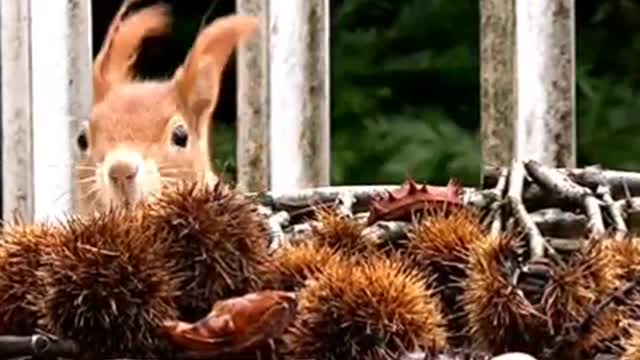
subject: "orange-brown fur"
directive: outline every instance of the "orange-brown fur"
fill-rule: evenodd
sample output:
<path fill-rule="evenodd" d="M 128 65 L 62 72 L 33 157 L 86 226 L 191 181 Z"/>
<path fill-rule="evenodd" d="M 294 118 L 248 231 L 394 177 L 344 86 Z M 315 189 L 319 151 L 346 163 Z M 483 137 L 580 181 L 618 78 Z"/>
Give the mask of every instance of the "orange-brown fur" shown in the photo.
<path fill-rule="evenodd" d="M 162 5 L 155 5 L 124 16 L 135 0 L 126 0 L 113 20 L 101 49 L 93 64 L 94 103 L 88 121 L 81 130 L 76 142 L 80 154 L 76 169 L 77 209 L 79 213 L 91 213 L 115 205 L 127 205 L 147 198 L 157 192 L 163 184 L 184 180 L 214 183 L 217 179 L 211 167 L 208 140 L 211 116 L 217 102 L 221 75 L 235 47 L 252 35 L 257 26 L 257 19 L 251 16 L 231 15 L 217 19 L 199 33 L 189 54 L 170 80 L 138 80 L 132 72 L 132 66 L 144 38 L 163 34 L 168 31 L 170 20 L 168 8 Z M 186 145 L 180 147 L 172 138 L 180 125 L 187 136 Z"/>

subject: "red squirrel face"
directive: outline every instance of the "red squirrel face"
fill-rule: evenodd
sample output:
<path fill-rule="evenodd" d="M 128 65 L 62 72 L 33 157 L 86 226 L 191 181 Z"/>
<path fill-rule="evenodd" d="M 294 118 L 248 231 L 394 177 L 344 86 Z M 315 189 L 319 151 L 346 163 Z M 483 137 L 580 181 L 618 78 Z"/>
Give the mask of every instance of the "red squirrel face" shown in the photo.
<path fill-rule="evenodd" d="M 207 181 L 202 177 L 210 173 L 206 134 L 199 134 L 188 114 L 181 113 L 171 82 L 135 82 L 117 87 L 93 108 L 90 118 L 77 135 L 76 142 L 79 158 L 76 170 L 79 195 L 86 197 L 80 201 L 96 211 L 114 205 L 128 206 L 156 193 L 163 184 L 170 184 L 180 180 Z"/>
<path fill-rule="evenodd" d="M 76 185 L 77 212 L 86 213 L 103 210 L 111 206 L 127 206 L 146 199 L 156 193 L 163 185 L 185 180 L 212 182 L 216 180 L 211 170 L 208 138 L 211 116 L 217 101 L 221 75 L 234 48 L 253 33 L 258 22 L 255 17 L 232 15 L 218 19 L 201 31 L 184 63 L 180 66 L 171 79 L 156 81 L 135 80 L 131 67 L 144 37 L 166 33 L 170 22 L 167 7 L 160 5 L 145 8 L 125 18 L 124 14 L 135 0 L 125 0 L 109 29 L 103 45 L 94 62 L 93 71 L 94 105 L 88 121 L 77 134 L 76 143 L 79 159 L 76 165 Z"/>

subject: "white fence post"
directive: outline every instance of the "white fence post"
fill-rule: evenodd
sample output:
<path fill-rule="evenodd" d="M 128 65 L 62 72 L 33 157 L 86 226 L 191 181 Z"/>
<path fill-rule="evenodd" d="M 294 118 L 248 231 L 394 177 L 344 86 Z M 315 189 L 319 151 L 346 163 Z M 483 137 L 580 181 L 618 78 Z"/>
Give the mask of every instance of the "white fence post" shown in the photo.
<path fill-rule="evenodd" d="M 1 0 L 1 63 L 2 128 L 2 163 L 3 221 L 11 221 L 16 217 L 30 222 L 33 218 L 33 174 L 31 96 L 30 41 L 30 0 Z"/>
<path fill-rule="evenodd" d="M 516 39 L 515 32 L 515 6 L 514 1 L 494 0 L 480 0 L 480 102 L 483 168 L 509 166 L 513 157 L 517 103 L 515 96 L 516 87 L 515 74 L 516 68 L 514 48 Z"/>
<path fill-rule="evenodd" d="M 575 81 L 575 0 L 530 1 L 526 0 L 503 1 L 499 0 L 480 0 L 481 28 L 481 104 L 483 155 L 484 167 L 509 166 L 512 159 L 524 160 L 531 159 L 553 167 L 576 167 Z"/>
<path fill-rule="evenodd" d="M 329 80 L 330 76 L 329 51 L 329 0 L 270 0 L 269 5 L 269 87 L 271 190 L 275 192 L 288 191 L 304 188 L 330 185 L 330 133 Z"/>
<path fill-rule="evenodd" d="M 269 190 L 270 171 L 269 154 L 269 98 L 268 75 L 268 0 L 236 0 L 238 14 L 243 14 L 257 16 L 260 22 L 258 33 L 251 41 L 240 47 L 237 53 L 237 139 L 236 143 L 237 173 L 238 188 L 243 191 L 256 192 Z"/>
<path fill-rule="evenodd" d="M 516 0 L 517 70 L 517 129 L 515 145 L 515 152 L 518 159 L 536 160 L 548 166 L 559 167 L 576 167 L 575 84 L 575 0 L 561 0 L 539 1 Z"/>
<path fill-rule="evenodd" d="M 31 13 L 32 91 L 33 123 L 34 187 L 35 194 L 34 211 L 34 220 L 44 220 L 73 210 L 74 201 L 72 187 L 74 169 L 75 137 L 79 123 L 88 117 L 92 101 L 92 80 L 91 75 L 92 53 L 91 0 L 32 0 Z"/>

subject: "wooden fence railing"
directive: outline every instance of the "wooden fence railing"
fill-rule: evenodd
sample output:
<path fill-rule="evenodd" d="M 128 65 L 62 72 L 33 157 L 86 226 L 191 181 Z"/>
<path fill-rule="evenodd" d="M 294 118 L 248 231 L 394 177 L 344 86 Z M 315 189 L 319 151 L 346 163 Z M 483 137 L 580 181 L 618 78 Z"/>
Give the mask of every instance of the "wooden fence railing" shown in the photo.
<path fill-rule="evenodd" d="M 2 88 L 3 162 L 2 190 L 3 196 L 3 218 L 7 219 L 17 215 L 27 220 L 43 219 L 70 209 L 73 203 L 71 187 L 74 152 L 73 141 L 80 122 L 86 119 L 91 107 L 92 95 L 91 72 L 91 2 L 84 0 L 1 0 L 2 41 L 1 46 Z"/>
<path fill-rule="evenodd" d="M 71 209 L 73 149 L 72 140 L 79 122 L 87 117 L 91 104 L 91 0 L 0 0 L 2 87 L 2 191 L 3 219 L 18 215 L 27 220 L 48 218 Z M 237 153 L 239 186 L 247 191 L 269 190 L 277 192 L 330 185 L 330 55 L 330 6 L 328 0 L 237 0 L 237 12 L 258 15 L 262 21 L 260 35 L 238 52 L 238 132 Z M 574 0 L 528 1 L 479 0 L 481 15 L 481 110 L 484 166 L 508 166 L 514 160 L 532 159 L 553 167 L 575 167 L 575 49 Z"/>

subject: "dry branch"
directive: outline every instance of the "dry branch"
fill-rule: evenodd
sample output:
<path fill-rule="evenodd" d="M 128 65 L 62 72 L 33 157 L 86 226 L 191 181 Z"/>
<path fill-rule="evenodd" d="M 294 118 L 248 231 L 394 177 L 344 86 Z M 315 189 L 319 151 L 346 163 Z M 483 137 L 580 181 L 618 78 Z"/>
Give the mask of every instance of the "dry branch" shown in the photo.
<path fill-rule="evenodd" d="M 591 236 L 600 237 L 605 234 L 605 230 L 600 207 L 600 202 L 589 188 L 576 184 L 566 175 L 545 166 L 536 161 L 526 161 L 525 167 L 530 177 L 544 190 L 555 195 L 562 200 L 575 204 L 577 206 L 582 206 L 589 220 L 588 229 Z"/>
<path fill-rule="evenodd" d="M 613 170 L 600 168 L 602 167 L 595 165 L 582 168 L 559 168 L 555 170 L 560 173 L 567 176 L 576 183 L 582 186 L 595 190 L 600 185 L 605 184 L 610 187 L 612 197 L 616 200 L 625 197 L 625 185 L 629 189 L 631 196 L 640 196 L 640 173 L 636 172 Z M 497 183 L 501 169 L 495 167 L 485 168 L 484 177 L 484 183 L 486 187 L 493 187 Z M 535 198 L 540 198 L 542 190 L 538 186 L 533 186 L 526 190 L 528 197 Z"/>
<path fill-rule="evenodd" d="M 362 237 L 364 241 L 374 244 L 391 243 L 405 237 L 411 225 L 410 223 L 397 221 L 380 221 L 375 224 L 363 230 Z"/>
<path fill-rule="evenodd" d="M 341 214 L 348 217 L 353 217 L 353 207 L 356 202 L 356 198 L 350 193 L 346 192 L 339 195 L 337 201 L 338 202 L 337 211 Z"/>
<path fill-rule="evenodd" d="M 611 195 L 610 189 L 608 185 L 603 185 L 598 188 L 597 192 L 601 197 L 607 208 L 607 210 L 613 221 L 615 229 L 615 238 L 620 239 L 624 238 L 628 231 L 626 224 L 624 220 L 624 215 L 621 204 L 614 201 Z"/>
<path fill-rule="evenodd" d="M 30 336 L 12 336 L 10 335 L 0 336 L 0 357 L 5 359 L 10 358 L 22 357 L 45 358 L 55 358 L 60 357 L 67 358 L 72 357 L 78 354 L 78 346 L 73 341 L 65 340 L 61 340 L 53 336 L 46 334 L 37 334 Z"/>
<path fill-rule="evenodd" d="M 270 241 L 270 250 L 273 250 L 281 246 L 286 241 L 286 237 L 283 231 L 282 227 L 287 225 L 290 220 L 289 214 L 285 211 L 279 211 L 279 212 L 269 217 L 267 224 L 269 229 Z"/>
<path fill-rule="evenodd" d="M 529 215 L 522 201 L 522 193 L 525 175 L 525 171 L 523 163 L 518 161 L 515 161 L 512 166 L 509 180 L 508 199 L 512 207 L 512 211 L 524 229 L 528 237 L 531 256 L 532 259 L 544 256 L 545 240 L 533 220 Z"/>
<path fill-rule="evenodd" d="M 307 189 L 288 193 L 281 193 L 275 194 L 270 192 L 260 193 L 249 193 L 247 196 L 254 198 L 263 205 L 270 207 L 277 211 L 279 210 L 294 211 L 323 204 L 335 203 L 339 197 L 348 194 L 354 198 L 353 211 L 356 212 L 366 210 L 369 202 L 373 197 L 386 194 L 389 191 L 395 191 L 401 188 L 401 185 L 375 185 L 371 186 L 345 186 L 323 187 Z M 493 190 L 479 190 L 472 188 L 463 188 L 463 197 L 465 204 L 480 208 L 488 208 L 497 198 Z"/>
<path fill-rule="evenodd" d="M 529 214 L 538 228 L 543 235 L 548 237 L 573 238 L 578 238 L 583 237 L 587 230 L 588 220 L 586 216 L 581 214 L 576 214 L 558 209 L 545 209 Z"/>
<path fill-rule="evenodd" d="M 502 229 L 503 222 L 502 201 L 497 201 L 492 204 L 492 212 L 494 217 L 492 222 L 490 231 L 492 235 L 497 236 Z M 507 182 L 509 173 L 508 169 L 502 169 L 502 170 L 494 191 L 496 195 L 499 199 L 502 199 L 507 186 Z"/>

